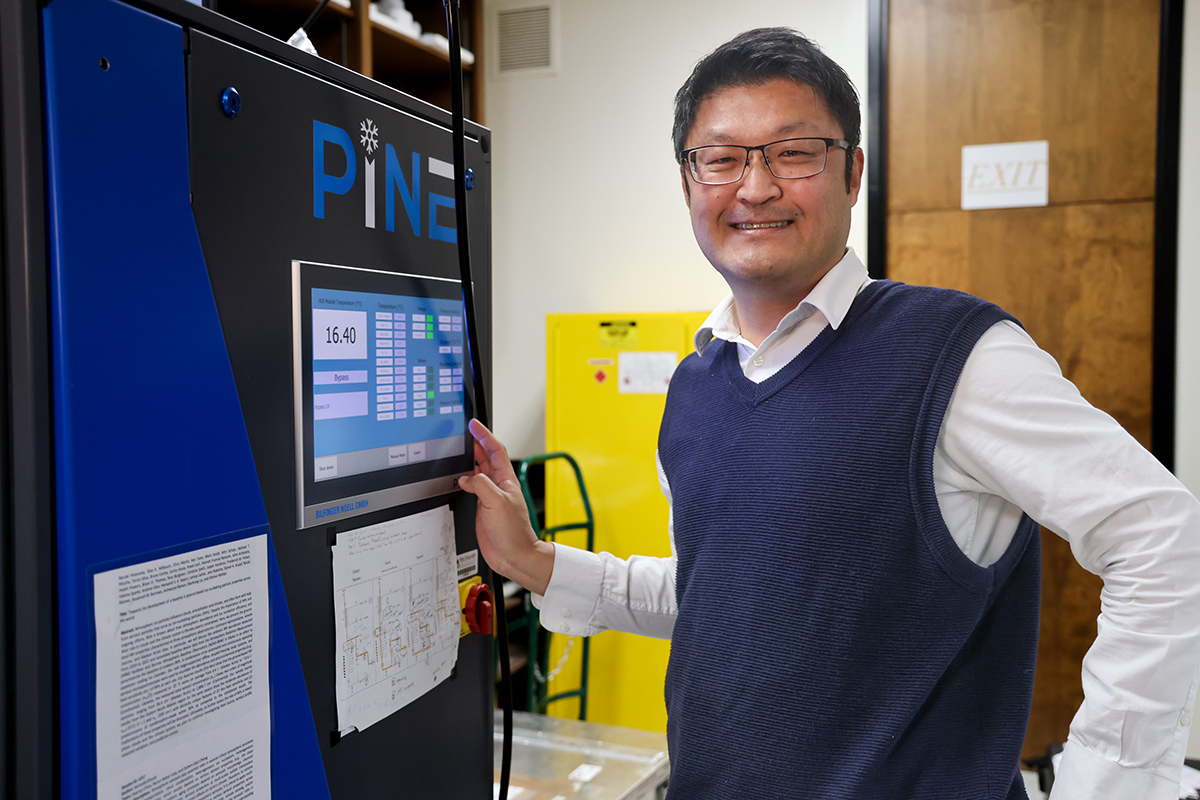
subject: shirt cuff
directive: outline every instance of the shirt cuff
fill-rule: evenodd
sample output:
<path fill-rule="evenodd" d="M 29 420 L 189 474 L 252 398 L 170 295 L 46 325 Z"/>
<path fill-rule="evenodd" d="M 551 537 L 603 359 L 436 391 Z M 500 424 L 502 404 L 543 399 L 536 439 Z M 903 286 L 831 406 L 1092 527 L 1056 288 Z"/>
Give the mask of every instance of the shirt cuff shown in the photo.
<path fill-rule="evenodd" d="M 590 624 L 600 595 L 604 569 L 599 554 L 568 546 L 555 543 L 555 559 L 551 578 L 544 596 L 532 594 L 532 603 L 541 611 L 541 623 L 547 630 L 563 634 L 589 636 L 601 630 Z"/>
<path fill-rule="evenodd" d="M 1144 769 L 1127 767 L 1104 759 L 1072 741 L 1068 741 L 1064 746 L 1062 759 L 1056 773 L 1050 800 L 1178 800 L 1180 787 L 1178 779 L 1171 781 Z"/>

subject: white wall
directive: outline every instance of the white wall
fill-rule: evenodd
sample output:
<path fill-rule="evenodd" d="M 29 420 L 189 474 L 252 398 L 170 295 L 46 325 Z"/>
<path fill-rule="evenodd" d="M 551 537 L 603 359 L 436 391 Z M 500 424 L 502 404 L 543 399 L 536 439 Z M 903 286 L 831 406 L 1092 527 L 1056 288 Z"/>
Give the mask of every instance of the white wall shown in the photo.
<path fill-rule="evenodd" d="M 865 102 L 867 70 L 866 0 L 747 0 L 733 4 L 711 0 L 557 0 L 560 63 L 555 77 L 500 78 L 489 71 L 486 84 L 487 122 L 493 133 L 494 423 L 513 456 L 528 456 L 544 449 L 545 321 L 546 313 L 710 310 L 728 290 L 695 245 L 670 142 L 673 96 L 699 58 L 744 29 L 772 25 L 788 25 L 816 40 L 850 74 Z M 850 242 L 861 255 L 865 254 L 865 189 L 860 195 Z M 489 14 L 504 0 L 489 0 L 484 10 Z"/>
<path fill-rule="evenodd" d="M 1176 474 L 1193 493 L 1200 496 L 1200 315 L 1195 312 L 1200 306 L 1200 10 L 1195 3 L 1185 6 L 1182 120 L 1180 178 L 1178 258 L 1178 307 L 1176 429 Z M 1200 758 L 1200 704 L 1198 702 L 1187 753 L 1190 758 Z"/>

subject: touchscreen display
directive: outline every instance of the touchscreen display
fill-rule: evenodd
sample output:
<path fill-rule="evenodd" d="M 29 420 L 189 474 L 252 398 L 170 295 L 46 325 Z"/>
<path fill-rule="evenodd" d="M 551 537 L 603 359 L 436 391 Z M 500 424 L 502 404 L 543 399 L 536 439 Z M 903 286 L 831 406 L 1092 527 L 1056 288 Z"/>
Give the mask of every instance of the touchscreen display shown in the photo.
<path fill-rule="evenodd" d="M 323 264 L 293 262 L 295 346 L 297 485 L 301 527 L 369 512 L 456 490 L 454 478 L 473 469 L 472 446 L 466 425 L 473 412 L 473 387 L 460 281 L 450 279 Z"/>
<path fill-rule="evenodd" d="M 461 302 L 424 297 L 316 288 L 311 288 L 314 480 L 318 481 L 462 454 L 466 428 L 464 405 L 464 329 Z"/>

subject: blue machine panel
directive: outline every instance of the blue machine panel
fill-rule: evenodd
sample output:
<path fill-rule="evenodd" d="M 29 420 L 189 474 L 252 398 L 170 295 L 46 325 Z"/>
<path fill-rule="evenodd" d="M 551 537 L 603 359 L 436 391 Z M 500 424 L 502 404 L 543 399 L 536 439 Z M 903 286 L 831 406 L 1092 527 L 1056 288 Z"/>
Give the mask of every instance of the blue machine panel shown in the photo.
<path fill-rule="evenodd" d="M 43 11 L 50 207 L 57 534 L 61 684 L 62 797 L 95 797 L 95 642 L 91 574 L 100 566 L 146 559 L 209 542 L 267 532 L 267 518 L 219 319 L 190 206 L 186 81 L 181 27 L 114 0 L 56 0 Z M 273 546 L 270 561 L 273 788 L 282 797 L 330 797 Z"/>

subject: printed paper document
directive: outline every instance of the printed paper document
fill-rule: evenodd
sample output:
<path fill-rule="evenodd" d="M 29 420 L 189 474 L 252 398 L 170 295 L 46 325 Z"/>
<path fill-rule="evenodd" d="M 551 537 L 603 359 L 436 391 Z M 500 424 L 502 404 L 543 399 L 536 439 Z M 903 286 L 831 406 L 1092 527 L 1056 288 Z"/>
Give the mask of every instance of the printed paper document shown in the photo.
<path fill-rule="evenodd" d="M 269 624 L 266 535 L 262 535 L 95 574 L 97 795 L 99 800 L 202 800 L 215 797 L 270 799 Z"/>

